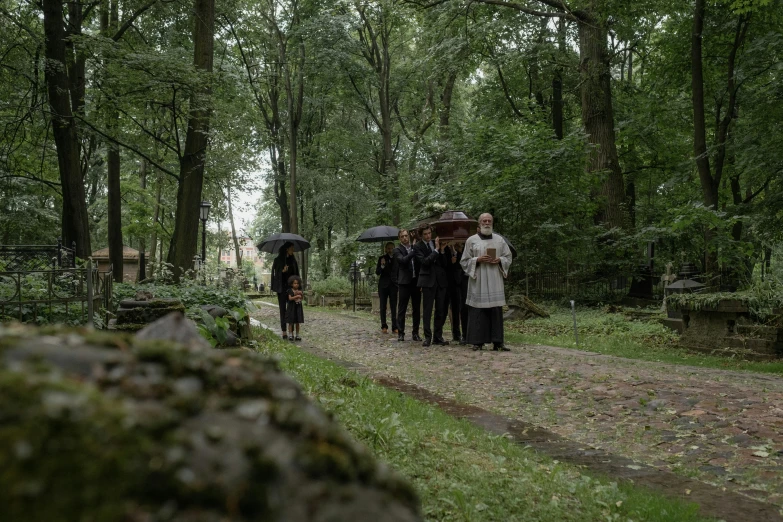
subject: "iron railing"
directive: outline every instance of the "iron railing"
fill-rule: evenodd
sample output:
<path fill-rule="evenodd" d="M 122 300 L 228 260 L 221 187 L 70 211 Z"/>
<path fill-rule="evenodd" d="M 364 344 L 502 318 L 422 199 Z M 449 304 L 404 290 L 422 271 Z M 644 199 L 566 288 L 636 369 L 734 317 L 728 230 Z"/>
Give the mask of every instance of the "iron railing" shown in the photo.
<path fill-rule="evenodd" d="M 59 239 L 56 245 L 0 245 L 0 270 L 7 271 L 30 271 L 56 269 L 69 267 L 76 268 L 75 243 L 72 243 L 72 248 L 64 247 Z"/>
<path fill-rule="evenodd" d="M 629 294 L 634 280 L 634 276 L 626 275 L 598 276 L 583 272 L 570 272 L 563 270 L 553 270 L 521 274 L 515 285 L 527 295 L 547 299 L 571 299 L 583 297 L 614 297 L 621 298 Z M 657 299 L 663 298 L 664 286 L 661 280 L 660 274 L 652 274 L 652 296 Z"/>
<path fill-rule="evenodd" d="M 86 268 L 67 268 L 44 270 L 28 270 L 0 271 L 0 321 L 11 319 L 38 324 L 42 323 L 65 322 L 95 325 L 96 310 L 103 308 L 106 315 L 98 325 L 105 328 L 108 323 L 108 315 L 111 309 L 113 285 L 112 268 L 105 272 L 100 272 L 89 259 Z"/>

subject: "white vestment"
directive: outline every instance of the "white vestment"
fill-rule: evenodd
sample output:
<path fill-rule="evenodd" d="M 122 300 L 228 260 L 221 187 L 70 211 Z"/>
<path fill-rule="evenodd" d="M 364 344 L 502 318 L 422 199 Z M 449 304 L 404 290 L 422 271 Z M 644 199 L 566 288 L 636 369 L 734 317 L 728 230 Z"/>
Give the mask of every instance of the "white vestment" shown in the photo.
<path fill-rule="evenodd" d="M 461 265 L 464 271 L 469 276 L 466 301 L 466 305 L 477 308 L 491 308 L 505 305 L 504 280 L 507 276 L 512 260 L 512 255 L 507 243 L 499 234 L 493 232 L 491 239 L 483 239 L 477 234 L 472 236 L 466 241 L 461 259 Z M 487 254 L 487 248 L 496 248 L 496 257 L 500 259 L 500 263 L 496 264 L 484 263 L 477 263 L 477 258 Z"/>

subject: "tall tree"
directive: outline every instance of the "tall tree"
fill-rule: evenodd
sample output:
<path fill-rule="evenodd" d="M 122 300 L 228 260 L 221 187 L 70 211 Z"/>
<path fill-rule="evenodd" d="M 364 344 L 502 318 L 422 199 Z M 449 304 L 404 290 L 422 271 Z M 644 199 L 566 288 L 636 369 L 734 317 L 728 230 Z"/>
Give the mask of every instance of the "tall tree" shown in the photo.
<path fill-rule="evenodd" d="M 198 241 L 199 208 L 203 186 L 205 161 L 209 135 L 211 80 L 205 77 L 203 84 L 191 95 L 189 117 L 184 152 L 180 161 L 180 166 L 175 223 L 168 255 L 168 262 L 174 266 L 175 278 L 179 279 L 183 271 L 190 267 L 196 254 Z M 193 20 L 194 64 L 195 69 L 208 75 L 213 71 L 214 31 L 215 13 L 214 0 L 195 0 Z"/>
<path fill-rule="evenodd" d="M 580 56 L 580 84 L 582 124 L 587 135 L 588 142 L 592 146 L 588 171 L 601 178 L 600 190 L 594 195 L 601 201 L 594 219 L 609 229 L 629 229 L 630 222 L 626 199 L 624 177 L 620 165 L 617 151 L 611 87 L 611 65 L 612 55 L 608 47 L 609 13 L 604 12 L 606 8 L 604 0 L 589 0 L 577 9 L 564 0 L 534 0 L 530 4 L 507 0 L 475 0 L 476 3 L 506 7 L 533 17 L 541 17 L 551 19 L 564 19 L 576 23 L 578 31 L 578 44 Z"/>
<path fill-rule="evenodd" d="M 80 144 L 74 112 L 74 107 L 79 108 L 83 103 L 84 98 L 83 85 L 83 62 L 77 61 L 73 67 L 67 67 L 75 61 L 66 57 L 67 50 L 71 44 L 65 30 L 65 21 L 63 17 L 63 2 L 59 0 L 45 0 L 42 5 L 43 11 L 45 38 L 45 54 L 48 64 L 45 70 L 45 74 L 51 112 L 52 130 L 56 144 L 62 194 L 62 237 L 66 245 L 76 244 L 76 255 L 85 258 L 91 254 L 91 245 L 89 231 L 89 222 L 80 161 Z M 72 6 L 69 10 L 69 27 L 81 27 L 81 6 Z M 69 78 L 69 70 L 73 74 Z"/>

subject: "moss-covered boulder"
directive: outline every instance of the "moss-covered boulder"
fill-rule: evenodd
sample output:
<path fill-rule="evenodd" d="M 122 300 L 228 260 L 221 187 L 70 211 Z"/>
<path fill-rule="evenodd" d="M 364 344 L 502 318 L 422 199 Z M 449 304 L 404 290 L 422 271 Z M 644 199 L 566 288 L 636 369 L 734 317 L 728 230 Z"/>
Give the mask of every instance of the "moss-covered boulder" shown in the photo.
<path fill-rule="evenodd" d="M 114 329 L 129 332 L 134 332 L 140 330 L 145 326 L 173 312 L 185 313 L 185 307 L 179 299 L 169 298 L 152 298 L 147 300 L 135 299 L 125 299 L 120 302 L 119 307 L 116 311 L 116 322 L 112 325 Z"/>
<path fill-rule="evenodd" d="M 218 351 L 160 341 L 142 341 L 126 335 L 78 331 L 63 332 L 15 326 L 0 329 L 0 519 L 10 521 L 258 521 L 419 521 L 419 503 L 411 487 L 361 446 L 304 395 L 296 383 L 280 372 L 275 363 L 247 350 Z"/>

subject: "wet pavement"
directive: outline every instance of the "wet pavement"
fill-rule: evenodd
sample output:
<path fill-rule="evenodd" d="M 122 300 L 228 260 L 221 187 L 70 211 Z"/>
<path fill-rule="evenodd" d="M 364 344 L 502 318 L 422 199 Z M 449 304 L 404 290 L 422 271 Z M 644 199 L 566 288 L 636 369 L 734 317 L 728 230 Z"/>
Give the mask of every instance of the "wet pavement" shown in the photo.
<path fill-rule="evenodd" d="M 570 349 L 533 345 L 509 345 L 511 352 L 478 351 L 454 344 L 427 348 L 411 341 L 398 342 L 393 334 L 381 334 L 377 319 L 365 313 L 338 312 L 306 307 L 302 348 L 361 370 L 381 383 L 440 406 L 452 415 L 468 418 L 490 430 L 509 433 L 517 440 L 563 461 L 571 461 L 612 477 L 630 479 L 699 503 L 703 510 L 726 520 L 783 520 L 783 378 L 770 375 L 691 367 L 620 358 Z M 275 325 L 276 307 L 262 306 L 255 315 L 266 324 Z"/>

